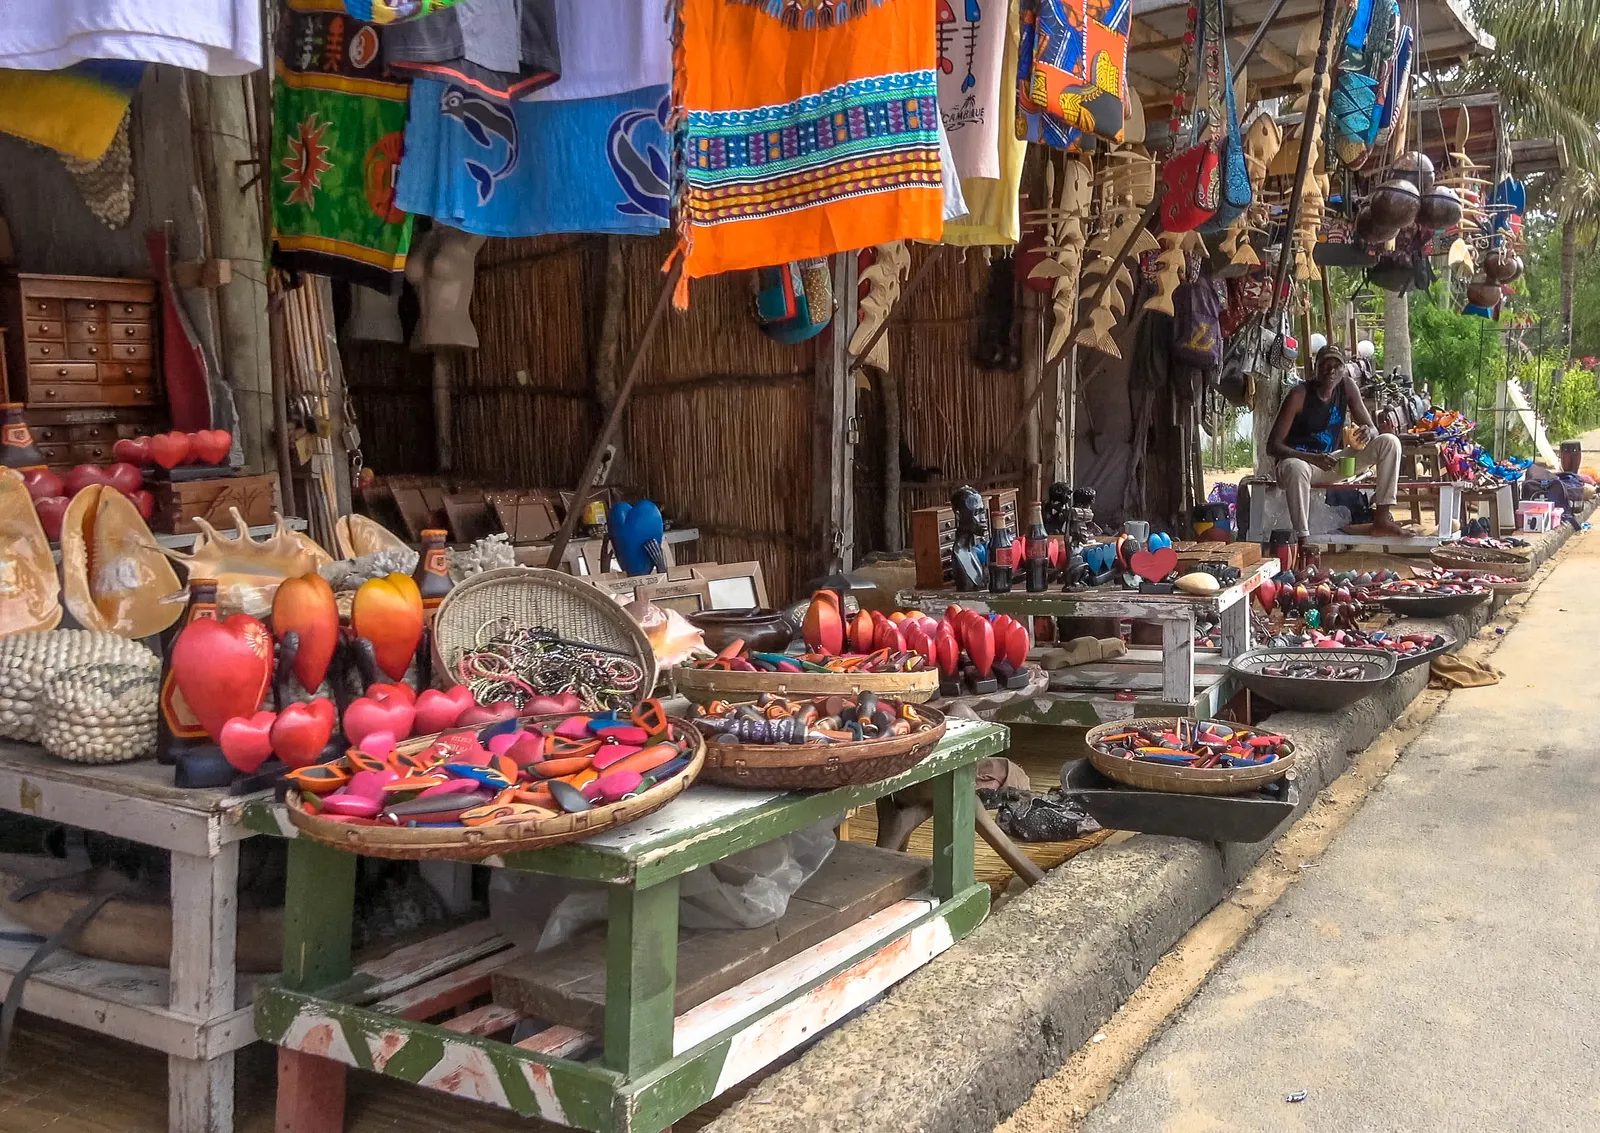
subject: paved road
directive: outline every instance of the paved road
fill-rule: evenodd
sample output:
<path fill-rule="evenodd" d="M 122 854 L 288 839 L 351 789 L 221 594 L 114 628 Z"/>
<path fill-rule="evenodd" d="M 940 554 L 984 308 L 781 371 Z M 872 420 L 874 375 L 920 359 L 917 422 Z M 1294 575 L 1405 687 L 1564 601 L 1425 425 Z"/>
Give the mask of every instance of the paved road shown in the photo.
<path fill-rule="evenodd" d="M 1087 1122 L 1086 1133 L 1433 1133 L 1600 1131 L 1600 722 L 1595 713 L 1600 634 L 1600 535 L 1599 531 L 1576 538 L 1491 662 L 1507 674 L 1499 686 L 1455 693 L 1306 879 L 1292 889 L 1137 1064 L 1125 1083 Z M 1304 1089 L 1304 1102 L 1285 1101 Z"/>

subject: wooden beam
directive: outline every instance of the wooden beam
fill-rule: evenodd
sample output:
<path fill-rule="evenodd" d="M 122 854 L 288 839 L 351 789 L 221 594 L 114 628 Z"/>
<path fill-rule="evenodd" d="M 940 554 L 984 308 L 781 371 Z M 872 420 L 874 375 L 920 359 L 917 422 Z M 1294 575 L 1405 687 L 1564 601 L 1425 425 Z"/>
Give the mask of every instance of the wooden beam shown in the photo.
<path fill-rule="evenodd" d="M 1136 45 L 1130 41 L 1129 55 L 1168 52 L 1183 45 L 1183 36 L 1150 40 Z M 1320 18 L 1320 9 L 1309 12 L 1282 17 L 1273 23 L 1274 30 L 1298 27 L 1315 21 Z"/>
<path fill-rule="evenodd" d="M 834 293 L 837 300 L 832 324 L 818 339 L 812 409 L 812 542 L 820 574 L 828 573 L 837 559 L 845 570 L 851 566 L 854 541 L 854 503 L 853 474 L 856 391 L 853 364 L 847 347 L 855 326 L 857 279 L 855 252 L 834 256 L 832 263 Z M 869 353 L 877 335 L 862 354 Z M 926 275 L 926 263 L 918 275 Z M 879 335 L 888 327 L 885 319 Z"/>

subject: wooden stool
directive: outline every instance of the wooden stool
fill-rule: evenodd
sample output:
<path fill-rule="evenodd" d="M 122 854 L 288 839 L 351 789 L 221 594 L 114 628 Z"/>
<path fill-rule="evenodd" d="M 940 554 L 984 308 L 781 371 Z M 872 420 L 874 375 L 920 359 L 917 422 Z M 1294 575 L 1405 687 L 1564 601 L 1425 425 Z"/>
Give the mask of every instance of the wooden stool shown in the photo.
<path fill-rule="evenodd" d="M 1478 504 L 1487 504 L 1491 528 L 1490 535 L 1498 536 L 1507 529 L 1505 519 L 1513 513 L 1510 487 L 1504 485 L 1495 487 L 1462 487 L 1461 492 L 1461 524 L 1464 528 L 1476 515 Z"/>

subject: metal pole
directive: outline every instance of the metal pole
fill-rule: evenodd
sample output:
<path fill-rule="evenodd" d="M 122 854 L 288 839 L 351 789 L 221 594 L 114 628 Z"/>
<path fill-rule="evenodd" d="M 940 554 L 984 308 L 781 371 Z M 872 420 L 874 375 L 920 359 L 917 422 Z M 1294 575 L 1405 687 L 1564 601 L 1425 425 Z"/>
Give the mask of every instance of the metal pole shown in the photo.
<path fill-rule="evenodd" d="M 631 359 L 625 379 L 612 404 L 604 424 L 592 446 L 561 527 L 554 538 L 546 566 L 551 569 L 559 568 L 590 494 L 607 447 L 617 430 L 638 379 L 646 352 L 653 342 L 683 269 L 683 258 L 679 257 L 665 279 L 657 302 Z"/>

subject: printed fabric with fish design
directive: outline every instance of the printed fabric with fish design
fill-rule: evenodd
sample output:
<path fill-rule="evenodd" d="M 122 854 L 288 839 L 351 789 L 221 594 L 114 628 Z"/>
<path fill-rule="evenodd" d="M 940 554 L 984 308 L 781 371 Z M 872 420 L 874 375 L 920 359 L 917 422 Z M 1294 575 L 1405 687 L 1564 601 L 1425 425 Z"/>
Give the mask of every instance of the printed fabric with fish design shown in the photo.
<path fill-rule="evenodd" d="M 510 237 L 572 232 L 653 234 L 667 227 L 670 205 L 670 136 L 666 126 L 671 103 L 664 85 L 606 97 L 560 101 L 496 102 L 456 84 L 417 80 L 412 84 L 410 113 L 396 199 L 401 209 L 430 216 L 473 234 Z"/>

